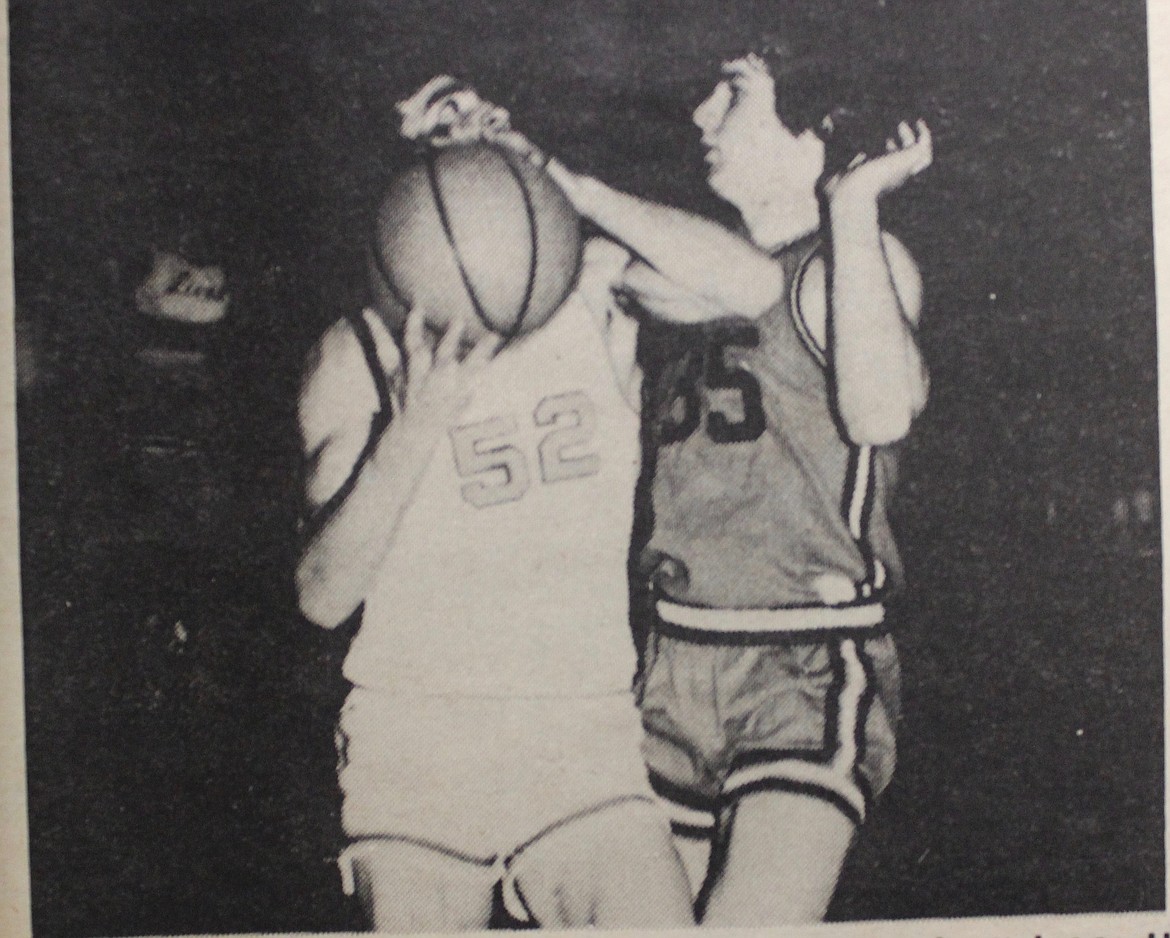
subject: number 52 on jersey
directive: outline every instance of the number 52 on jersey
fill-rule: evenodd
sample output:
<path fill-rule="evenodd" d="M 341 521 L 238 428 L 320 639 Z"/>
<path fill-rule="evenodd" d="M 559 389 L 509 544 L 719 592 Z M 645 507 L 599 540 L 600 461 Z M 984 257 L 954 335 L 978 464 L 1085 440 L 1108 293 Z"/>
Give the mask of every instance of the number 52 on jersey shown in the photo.
<path fill-rule="evenodd" d="M 547 431 L 538 438 L 533 452 L 526 451 L 527 438 L 516 415 L 499 416 L 454 428 L 449 432 L 457 473 L 466 481 L 461 487 L 462 499 L 479 509 L 521 499 L 533 483 L 534 468 L 538 469 L 540 484 L 549 484 L 596 475 L 600 467 L 600 457 L 593 446 L 598 422 L 593 402 L 584 392 L 574 391 L 543 398 L 530 415 L 524 415 L 523 420 Z"/>

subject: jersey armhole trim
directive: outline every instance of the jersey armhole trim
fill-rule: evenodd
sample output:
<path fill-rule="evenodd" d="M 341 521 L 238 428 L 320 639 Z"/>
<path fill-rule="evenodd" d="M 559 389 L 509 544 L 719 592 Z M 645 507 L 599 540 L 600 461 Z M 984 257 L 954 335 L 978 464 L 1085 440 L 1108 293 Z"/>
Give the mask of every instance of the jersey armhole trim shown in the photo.
<path fill-rule="evenodd" d="M 358 314 L 346 317 L 360 346 L 376 390 L 379 404 L 379 408 L 373 420 L 383 428 L 389 423 L 394 411 L 394 396 L 377 350 L 377 345 L 370 325 L 366 317 L 371 312 L 364 309 Z"/>
<path fill-rule="evenodd" d="M 800 262 L 790 285 L 789 305 L 792 319 L 798 335 L 807 349 L 821 367 L 826 368 L 828 364 L 826 350 L 819 345 L 807 323 L 800 308 L 800 294 L 807 273 L 813 259 L 821 253 L 821 246 L 818 242 L 811 248 Z M 828 292 L 826 283 L 826 338 L 828 330 Z"/>
<path fill-rule="evenodd" d="M 347 498 L 352 491 L 362 470 L 371 457 L 383 433 L 389 425 L 394 415 L 394 396 L 377 351 L 376 341 L 370 326 L 365 317 L 368 311 L 364 309 L 360 314 L 344 316 L 360 346 L 378 397 L 378 410 L 371 416 L 369 429 L 366 441 L 346 479 L 337 490 L 306 519 L 301 527 L 300 535 L 303 543 L 307 543 L 321 528 Z"/>

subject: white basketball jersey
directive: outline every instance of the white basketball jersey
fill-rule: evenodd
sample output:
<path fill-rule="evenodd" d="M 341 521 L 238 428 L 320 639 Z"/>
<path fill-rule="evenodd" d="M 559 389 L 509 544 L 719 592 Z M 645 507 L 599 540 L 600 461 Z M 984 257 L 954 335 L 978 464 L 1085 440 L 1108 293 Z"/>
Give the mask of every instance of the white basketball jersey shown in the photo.
<path fill-rule="evenodd" d="M 628 621 L 627 562 L 640 457 L 639 417 L 619 386 L 606 334 L 582 299 L 574 293 L 547 326 L 502 351 L 483 374 L 473 402 L 441 440 L 365 602 L 363 621 L 344 666 L 348 680 L 390 692 L 495 696 L 577 696 L 628 690 L 636 662 Z"/>

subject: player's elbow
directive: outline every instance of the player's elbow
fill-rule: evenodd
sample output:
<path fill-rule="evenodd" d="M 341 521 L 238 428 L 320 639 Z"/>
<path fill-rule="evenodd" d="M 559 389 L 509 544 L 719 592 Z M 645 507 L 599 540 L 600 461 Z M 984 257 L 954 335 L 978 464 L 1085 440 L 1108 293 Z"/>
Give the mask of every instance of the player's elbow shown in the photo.
<path fill-rule="evenodd" d="M 912 419 L 918 417 L 925 408 L 929 396 L 930 384 L 929 372 L 924 363 L 920 362 L 917 374 L 912 386 L 911 395 Z"/>
<path fill-rule="evenodd" d="M 329 589 L 324 574 L 316 564 L 303 560 L 296 569 L 295 584 L 299 610 L 304 618 L 313 624 L 325 629 L 333 629 L 349 618 L 356 606 L 340 602 L 334 590 Z"/>
<path fill-rule="evenodd" d="M 884 446 L 899 442 L 908 435 L 911 424 L 910 419 L 902 420 L 889 419 L 877 420 L 871 418 L 863 422 L 855 421 L 846 421 L 847 431 L 852 442 L 857 445 L 864 446 Z"/>
<path fill-rule="evenodd" d="M 908 435 L 914 421 L 925 407 L 929 391 L 929 378 L 927 370 L 921 359 L 916 357 L 906 368 L 895 371 L 877 385 L 867 381 L 862 387 L 855 384 L 838 386 L 837 407 L 840 420 L 850 441 L 857 445 L 881 446 L 898 442 Z"/>
<path fill-rule="evenodd" d="M 883 402 L 882 406 L 867 406 L 851 408 L 842 408 L 841 418 L 850 441 L 859 446 L 883 446 L 898 442 L 907 436 L 918 411 L 911 399 L 901 402 Z"/>

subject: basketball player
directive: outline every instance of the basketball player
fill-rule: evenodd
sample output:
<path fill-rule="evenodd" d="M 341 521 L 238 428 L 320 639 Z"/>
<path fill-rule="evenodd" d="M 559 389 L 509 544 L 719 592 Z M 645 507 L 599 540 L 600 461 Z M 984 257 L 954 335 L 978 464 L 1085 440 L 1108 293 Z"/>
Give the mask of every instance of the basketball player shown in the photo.
<path fill-rule="evenodd" d="M 877 155 L 851 150 L 845 109 L 835 110 L 828 84 L 792 68 L 781 82 L 761 56 L 749 55 L 724 64 L 720 81 L 695 111 L 713 191 L 737 209 L 752 240 L 774 258 L 768 309 L 751 323 L 710 322 L 688 337 L 685 350 L 666 370 L 664 391 L 651 412 L 658 451 L 652 490 L 654 526 L 641 563 L 657 597 L 642 686 L 645 751 L 656 791 L 670 806 L 681 850 L 693 875 L 705 871 L 698 907 L 705 926 L 758 926 L 823 919 L 854 833 L 893 771 L 899 701 L 897 656 L 885 625 L 884 598 L 899 581 L 900 565 L 886 514 L 896 467 L 891 445 L 902 439 L 926 401 L 928 379 L 914 338 L 921 305 L 921 278 L 907 250 L 879 226 L 878 202 L 932 162 L 931 138 L 925 123 L 903 124 Z M 695 289 L 695 253 L 661 248 L 680 228 L 648 233 L 646 212 L 636 201 L 554 164 L 550 167 L 580 211 L 647 259 L 672 282 Z M 661 308 L 662 284 L 650 274 L 625 286 L 651 312 Z M 696 307 L 708 309 L 712 295 L 697 290 Z M 678 278 L 681 257 L 691 280 Z"/>
<path fill-rule="evenodd" d="M 856 827 L 892 774 L 899 670 L 882 603 L 901 576 L 886 512 L 896 466 L 892 450 L 926 402 L 927 379 L 914 337 L 921 306 L 921 278 L 907 250 L 879 227 L 878 202 L 932 163 L 931 137 L 924 123 L 902 124 L 878 155 L 858 151 L 848 109 L 836 107 L 832 82 L 786 63 L 781 83 L 760 55 L 726 62 L 719 84 L 695 112 L 713 191 L 737 209 L 753 242 L 771 255 L 767 273 L 747 254 L 728 264 L 699 220 L 618 192 L 550 161 L 549 167 L 578 209 L 647 262 L 628 267 L 621 288 L 652 313 L 703 324 L 679 342 L 687 348 L 670 366 L 651 415 L 659 450 L 652 488 L 654 528 L 641 560 L 658 599 L 642 680 L 645 751 L 655 788 L 671 809 L 678 843 L 697 887 L 704 925 L 759 926 L 823 919 Z M 711 308 L 744 318 L 733 325 Z"/>
<path fill-rule="evenodd" d="M 344 886 L 358 896 L 377 931 L 431 931 L 486 928 L 496 887 L 512 915 L 551 927 L 680 927 L 694 923 L 690 890 L 640 753 L 641 720 L 629 685 L 636 661 L 628 624 L 627 559 L 640 457 L 639 373 L 634 363 L 636 324 L 617 309 L 610 290 L 630 261 L 628 253 L 607 240 L 590 241 L 576 289 L 547 325 L 502 349 L 489 337 L 461 356 L 458 326 L 433 343 L 418 309 L 397 338 L 372 311 L 337 322 L 310 356 L 299 405 L 312 524 L 298 570 L 299 601 L 307 618 L 333 628 L 361 610 L 361 623 L 343 667 L 353 687 L 338 721 L 342 823 L 351 842 L 341 858 Z M 742 238 L 717 230 L 730 256 L 760 253 Z"/>

